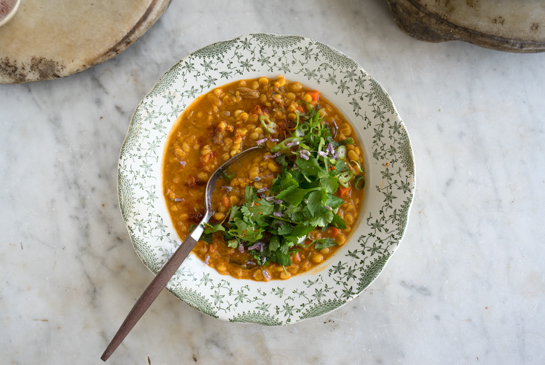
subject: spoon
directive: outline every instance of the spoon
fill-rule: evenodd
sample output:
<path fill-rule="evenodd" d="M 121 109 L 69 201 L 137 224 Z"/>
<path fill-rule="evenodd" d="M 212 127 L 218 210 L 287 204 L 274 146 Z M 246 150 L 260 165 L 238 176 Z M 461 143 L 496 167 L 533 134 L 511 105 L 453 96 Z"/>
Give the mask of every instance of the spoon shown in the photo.
<path fill-rule="evenodd" d="M 135 304 L 101 357 L 103 361 L 107 360 L 117 348 L 147 310 L 178 269 L 199 240 L 204 231 L 204 224 L 207 223 L 214 213 L 212 207 L 211 198 L 217 181 L 231 165 L 250 153 L 263 148 L 259 146 L 247 149 L 228 160 L 215 171 L 211 176 L 206 186 L 205 199 L 205 207 L 206 211 L 202 219 L 193 231 L 182 243 L 152 281 Z"/>

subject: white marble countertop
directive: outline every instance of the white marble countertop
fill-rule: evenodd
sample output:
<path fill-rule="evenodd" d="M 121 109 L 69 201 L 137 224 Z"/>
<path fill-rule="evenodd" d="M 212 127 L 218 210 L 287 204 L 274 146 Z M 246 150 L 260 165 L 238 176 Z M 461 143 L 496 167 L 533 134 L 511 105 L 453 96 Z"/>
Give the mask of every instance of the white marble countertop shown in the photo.
<path fill-rule="evenodd" d="M 26 85 L 0 85 L 0 279 L 0 351 L 3 364 L 95 364 L 130 308 L 152 277 L 134 252 L 117 205 L 117 157 L 133 110 L 157 79 L 178 60 L 209 43 L 257 32 L 302 35 L 324 42 L 351 56 L 388 90 L 411 135 L 416 162 L 417 192 L 405 238 L 382 274 L 360 297 L 329 315 L 281 328 L 231 324 L 201 315 L 165 290 L 108 362 L 114 364 L 353 364 L 357 363 L 452 364 L 544 364 L 543 345 L 545 341 L 545 264 L 545 128 L 545 54 L 508 54 L 457 42 L 434 44 L 417 41 L 396 28 L 385 1 L 318 1 L 281 1 L 256 3 L 249 1 L 177 1 L 173 2 L 162 18 L 138 41 L 118 57 L 72 77 Z"/>

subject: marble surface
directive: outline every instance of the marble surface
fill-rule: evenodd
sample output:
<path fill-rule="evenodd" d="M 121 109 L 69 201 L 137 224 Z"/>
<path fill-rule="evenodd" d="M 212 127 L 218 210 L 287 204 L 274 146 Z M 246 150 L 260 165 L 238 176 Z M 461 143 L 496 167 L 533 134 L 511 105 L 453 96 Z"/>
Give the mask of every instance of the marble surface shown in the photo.
<path fill-rule="evenodd" d="M 174 0 L 162 18 L 139 40 L 116 58 L 69 78 L 24 85 L 0 85 L 0 232 L 0 353 L 4 364 L 100 364 L 99 356 L 152 276 L 135 255 L 118 208 L 116 182 L 118 153 L 134 108 L 156 81 L 175 61 L 210 43 L 253 32 L 266 32 L 303 35 L 329 44 L 354 58 L 389 91 L 411 135 L 416 160 L 417 193 L 405 239 L 382 274 L 360 297 L 331 314 L 286 327 L 274 328 L 226 323 L 197 313 L 165 290 L 108 362 L 114 364 L 354 364 L 358 363 L 449 364 L 544 364 L 545 287 L 543 258 L 545 254 L 545 164 L 543 87 L 545 54 L 522 55 L 497 52 L 462 43 L 429 44 L 412 39 L 396 27 L 384 0 L 318 1 L 278 2 L 224 1 L 199 2 Z"/>

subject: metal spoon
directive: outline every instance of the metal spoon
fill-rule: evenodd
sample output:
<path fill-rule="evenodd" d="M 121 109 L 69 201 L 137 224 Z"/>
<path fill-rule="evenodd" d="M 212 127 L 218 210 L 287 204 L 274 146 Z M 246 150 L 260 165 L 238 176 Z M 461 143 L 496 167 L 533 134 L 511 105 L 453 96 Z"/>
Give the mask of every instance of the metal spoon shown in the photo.
<path fill-rule="evenodd" d="M 117 348 L 132 329 L 176 272 L 202 235 L 204 230 L 204 224 L 207 223 L 214 213 L 212 207 L 211 197 L 217 181 L 231 165 L 250 153 L 263 148 L 258 146 L 246 150 L 238 154 L 227 161 L 216 170 L 211 176 L 206 186 L 205 201 L 206 211 L 202 219 L 193 231 L 182 243 L 152 281 L 135 304 L 123 323 L 101 357 L 103 361 L 107 360 Z"/>

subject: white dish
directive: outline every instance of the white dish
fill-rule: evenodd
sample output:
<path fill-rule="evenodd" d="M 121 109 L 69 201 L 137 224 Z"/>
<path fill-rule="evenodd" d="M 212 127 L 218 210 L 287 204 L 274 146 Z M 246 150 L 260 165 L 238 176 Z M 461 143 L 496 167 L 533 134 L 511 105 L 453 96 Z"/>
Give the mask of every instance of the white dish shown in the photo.
<path fill-rule="evenodd" d="M 237 80 L 262 76 L 275 77 L 279 74 L 317 90 L 336 106 L 353 125 L 364 149 L 366 177 L 365 198 L 358 227 L 344 246 L 318 268 L 283 281 L 258 282 L 223 276 L 191 254 L 166 286 L 174 295 L 203 313 L 228 321 L 257 323 L 267 325 L 282 325 L 325 314 L 345 304 L 361 293 L 379 274 L 400 243 L 406 227 L 415 187 L 414 161 L 408 134 L 388 94 L 353 60 L 329 46 L 303 37 L 254 34 L 210 45 L 184 58 L 165 73 L 136 109 L 121 151 L 118 175 L 118 188 L 121 211 L 137 254 L 152 272 L 157 273 L 181 242 L 171 224 L 162 192 L 161 169 L 164 147 L 170 130 L 179 115 L 198 96 L 218 86 Z"/>

